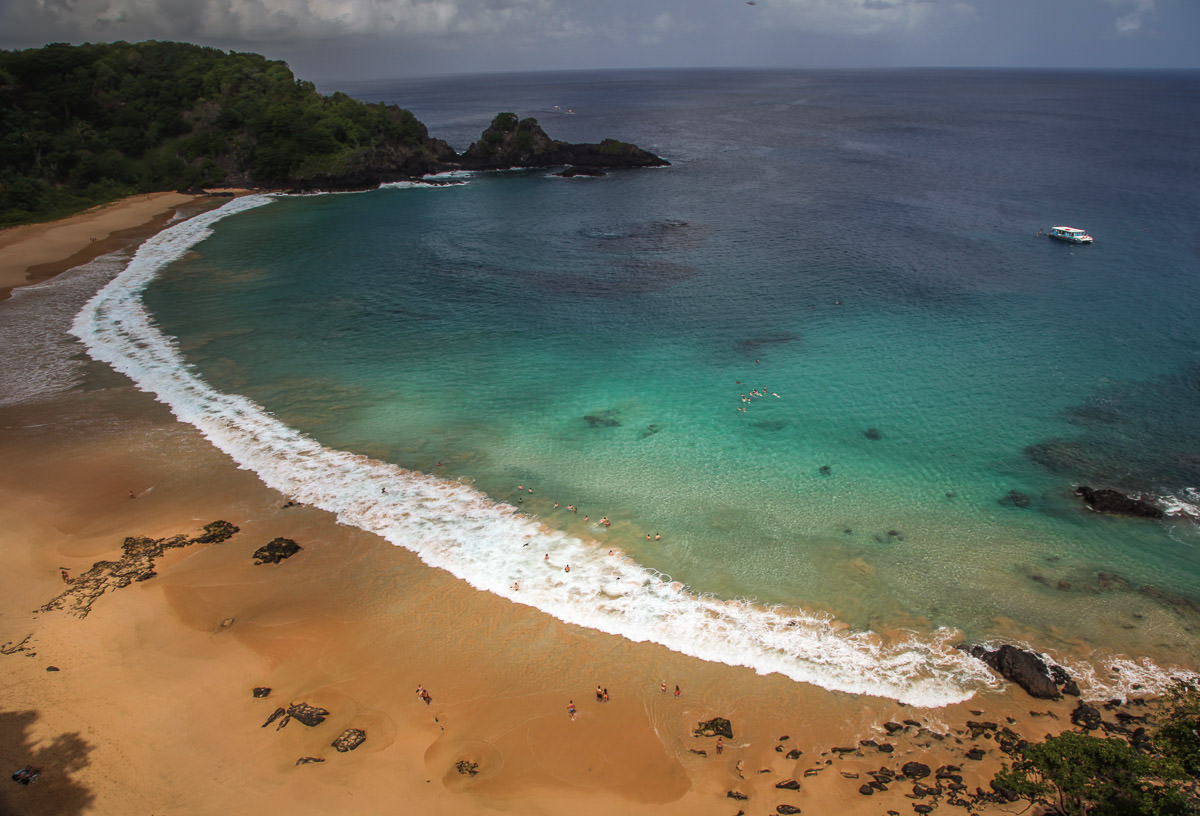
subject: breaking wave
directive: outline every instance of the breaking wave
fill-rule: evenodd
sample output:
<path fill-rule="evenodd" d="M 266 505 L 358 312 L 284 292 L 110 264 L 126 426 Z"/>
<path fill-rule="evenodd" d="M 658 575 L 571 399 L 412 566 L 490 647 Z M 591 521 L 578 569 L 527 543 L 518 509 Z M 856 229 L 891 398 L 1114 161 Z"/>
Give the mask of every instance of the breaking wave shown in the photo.
<path fill-rule="evenodd" d="M 372 532 L 417 554 L 425 563 L 447 571 L 476 588 L 540 610 L 563 621 L 638 641 L 649 641 L 704 660 L 749 667 L 762 674 L 775 673 L 832 690 L 891 698 L 910 705 L 933 707 L 962 701 L 1001 682 L 985 665 L 955 647 L 961 635 L 952 629 L 882 634 L 849 629 L 830 615 L 703 595 L 600 544 L 573 537 L 463 484 L 328 447 L 284 424 L 248 398 L 215 390 L 185 362 L 174 339 L 162 334 L 144 307 L 141 293 L 160 271 L 207 237 L 218 220 L 270 203 L 273 197 L 252 194 L 168 228 L 143 244 L 122 273 L 97 293 L 75 317 L 72 329 L 94 359 L 107 363 L 169 407 L 177 418 L 198 428 L 209 441 L 270 486 L 293 499 L 334 513 L 340 522 Z"/>

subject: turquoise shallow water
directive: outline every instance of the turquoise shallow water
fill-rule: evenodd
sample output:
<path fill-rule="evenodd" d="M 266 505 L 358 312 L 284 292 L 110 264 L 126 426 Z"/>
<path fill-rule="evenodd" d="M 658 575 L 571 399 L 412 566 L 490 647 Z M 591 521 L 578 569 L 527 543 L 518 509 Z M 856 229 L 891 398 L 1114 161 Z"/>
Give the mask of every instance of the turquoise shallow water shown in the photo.
<path fill-rule="evenodd" d="M 660 73 L 498 79 L 481 87 L 464 79 L 397 84 L 390 92 L 439 133 L 439 116 L 455 134 L 506 89 L 557 138 L 594 141 L 613 134 L 671 159 L 672 168 L 565 181 L 539 170 L 469 177 L 454 186 L 284 199 L 219 222 L 215 234 L 149 288 L 145 304 L 200 376 L 221 392 L 243 394 L 323 445 L 469 483 L 487 495 L 603 548 L 618 548 L 697 592 L 832 613 L 858 630 L 949 626 L 973 639 L 1019 634 L 1043 648 L 1076 649 L 1081 641 L 1135 656 L 1194 654 L 1200 584 L 1200 533 L 1187 515 L 1159 523 L 1103 518 L 1083 511 L 1070 490 L 1080 482 L 1145 492 L 1183 510 L 1193 509 L 1200 480 L 1200 336 L 1197 332 L 1197 159 L 1185 147 L 1195 118 L 1195 75 L 911 74 Z M 1066 221 L 1094 232 L 1096 245 L 1076 248 L 1037 237 L 1038 229 Z M 565 98 L 577 99 L 573 118 L 549 112 Z M 379 84 L 359 93 L 389 98 Z"/>

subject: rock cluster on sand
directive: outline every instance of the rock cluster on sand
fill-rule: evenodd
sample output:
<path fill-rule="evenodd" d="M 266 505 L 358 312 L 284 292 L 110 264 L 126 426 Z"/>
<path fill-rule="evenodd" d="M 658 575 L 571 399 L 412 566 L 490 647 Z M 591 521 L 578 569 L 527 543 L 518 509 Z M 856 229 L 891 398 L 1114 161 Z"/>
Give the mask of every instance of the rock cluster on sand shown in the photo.
<path fill-rule="evenodd" d="M 293 703 L 286 708 L 278 707 L 261 727 L 265 727 L 281 718 L 277 730 L 286 726 L 291 719 L 295 719 L 305 725 L 311 727 L 321 724 L 329 714 L 328 710 L 303 703 Z"/>
<path fill-rule="evenodd" d="M 127 537 L 122 544 L 122 556 L 116 561 L 97 561 L 90 569 L 70 580 L 68 588 L 41 607 L 41 611 L 64 609 L 78 618 L 85 618 L 98 598 L 106 592 L 125 587 L 134 582 L 147 580 L 156 574 L 153 568 L 156 560 L 168 549 L 185 547 L 196 543 L 211 544 L 223 542 L 239 530 L 236 526 L 226 521 L 214 521 L 203 528 L 203 533 L 193 539 L 180 534 L 169 538 Z"/>

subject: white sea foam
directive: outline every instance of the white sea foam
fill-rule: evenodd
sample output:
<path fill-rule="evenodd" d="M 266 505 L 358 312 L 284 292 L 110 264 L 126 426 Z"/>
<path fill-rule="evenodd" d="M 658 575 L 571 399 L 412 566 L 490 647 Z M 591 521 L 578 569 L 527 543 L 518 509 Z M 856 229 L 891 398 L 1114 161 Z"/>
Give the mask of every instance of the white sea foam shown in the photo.
<path fill-rule="evenodd" d="M 143 307 L 140 295 L 158 271 L 209 235 L 216 220 L 271 202 L 270 196 L 236 198 L 223 207 L 168 228 L 141 246 L 122 274 L 97 293 L 77 315 L 72 329 L 95 359 L 105 361 L 169 407 L 179 419 L 197 427 L 207 439 L 270 486 L 296 500 L 333 512 L 341 522 L 371 531 L 416 553 L 426 564 L 446 570 L 472 586 L 536 608 L 559 619 L 637 641 L 651 641 L 698 658 L 782 675 L 832 690 L 880 696 L 919 706 L 940 706 L 968 699 L 979 689 L 999 686 L 999 681 L 984 664 L 955 648 L 959 634 L 948 629 L 889 637 L 848 629 L 829 616 L 701 595 L 619 554 L 610 556 L 606 547 L 547 528 L 538 521 L 463 484 L 326 447 L 280 422 L 248 398 L 216 391 L 186 366 L 173 339 L 161 334 Z"/>
<path fill-rule="evenodd" d="M 1200 523 L 1200 489 L 1188 487 L 1173 495 L 1170 494 L 1160 497 L 1157 503 L 1167 516 L 1178 518 L 1189 518 Z"/>

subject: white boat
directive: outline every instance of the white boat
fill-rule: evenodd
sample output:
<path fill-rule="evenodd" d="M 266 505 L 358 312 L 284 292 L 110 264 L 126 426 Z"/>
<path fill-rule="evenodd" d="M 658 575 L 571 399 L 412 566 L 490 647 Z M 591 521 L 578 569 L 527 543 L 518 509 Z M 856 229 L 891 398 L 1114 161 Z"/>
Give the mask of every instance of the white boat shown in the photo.
<path fill-rule="evenodd" d="M 1051 238 L 1078 244 L 1091 243 L 1094 241 L 1093 237 L 1081 229 L 1065 226 L 1055 226 L 1050 228 L 1048 235 Z"/>

